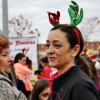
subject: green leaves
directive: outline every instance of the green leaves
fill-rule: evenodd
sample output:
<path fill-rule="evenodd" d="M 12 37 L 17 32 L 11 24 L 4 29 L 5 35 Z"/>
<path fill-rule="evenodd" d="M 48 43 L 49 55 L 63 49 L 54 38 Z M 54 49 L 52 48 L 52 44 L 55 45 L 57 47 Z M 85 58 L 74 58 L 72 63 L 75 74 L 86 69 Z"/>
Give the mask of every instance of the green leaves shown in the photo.
<path fill-rule="evenodd" d="M 77 3 L 73 1 L 71 1 L 73 4 L 74 5 L 70 4 L 68 10 L 71 21 L 69 25 L 68 23 L 68 26 L 74 26 L 75 27 L 82 21 L 83 17 L 83 9 L 81 7 L 80 12 L 78 15 L 79 9 L 79 7 Z"/>

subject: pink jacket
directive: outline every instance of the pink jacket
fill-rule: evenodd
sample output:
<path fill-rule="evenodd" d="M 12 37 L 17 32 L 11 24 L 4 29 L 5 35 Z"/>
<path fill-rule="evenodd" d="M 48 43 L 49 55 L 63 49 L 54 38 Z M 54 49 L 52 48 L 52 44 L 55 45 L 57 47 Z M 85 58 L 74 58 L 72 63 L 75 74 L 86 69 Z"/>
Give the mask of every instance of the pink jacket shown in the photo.
<path fill-rule="evenodd" d="M 14 65 L 15 71 L 17 77 L 24 82 L 25 82 L 25 86 L 27 91 L 32 91 L 33 88 L 29 79 L 29 77 L 27 80 L 27 75 L 31 74 L 32 72 L 30 69 L 25 66 L 23 66 L 23 65 L 19 63 L 15 63 Z"/>
<path fill-rule="evenodd" d="M 16 75 L 19 79 L 24 81 L 25 77 L 25 75 L 30 74 L 33 72 L 28 68 L 19 63 L 15 63 L 14 66 Z"/>

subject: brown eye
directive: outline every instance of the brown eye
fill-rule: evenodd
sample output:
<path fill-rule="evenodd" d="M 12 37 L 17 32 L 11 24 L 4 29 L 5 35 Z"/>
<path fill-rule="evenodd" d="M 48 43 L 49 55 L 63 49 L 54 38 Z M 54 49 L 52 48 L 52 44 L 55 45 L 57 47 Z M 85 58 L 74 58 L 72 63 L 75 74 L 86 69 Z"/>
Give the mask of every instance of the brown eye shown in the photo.
<path fill-rule="evenodd" d="M 58 44 L 54 44 L 54 46 L 57 50 L 58 49 L 62 46 Z"/>
<path fill-rule="evenodd" d="M 46 44 L 46 48 L 48 49 L 50 45 L 48 44 Z"/>
<path fill-rule="evenodd" d="M 49 96 L 49 93 L 46 93 L 42 94 L 43 97 L 45 97 Z"/>
<path fill-rule="evenodd" d="M 6 53 L 1 56 L 7 56 L 7 53 Z"/>

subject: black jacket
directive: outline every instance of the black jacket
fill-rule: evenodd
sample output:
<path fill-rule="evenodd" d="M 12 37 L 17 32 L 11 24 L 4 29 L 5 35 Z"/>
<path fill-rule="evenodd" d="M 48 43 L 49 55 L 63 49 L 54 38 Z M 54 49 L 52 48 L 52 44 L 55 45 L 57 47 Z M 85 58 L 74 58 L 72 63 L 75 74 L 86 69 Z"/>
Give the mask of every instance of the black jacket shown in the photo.
<path fill-rule="evenodd" d="M 92 80 L 77 66 L 73 66 L 72 68 L 63 74 L 58 77 L 53 79 L 54 75 L 50 80 L 51 84 L 50 82 L 50 84 L 53 86 L 51 86 L 52 88 L 52 92 L 49 98 L 49 100 L 94 100 L 98 100 L 98 93 L 94 84 Z M 51 80 L 52 80 L 54 81 L 51 82 Z M 51 98 L 52 96 L 52 99 Z"/>

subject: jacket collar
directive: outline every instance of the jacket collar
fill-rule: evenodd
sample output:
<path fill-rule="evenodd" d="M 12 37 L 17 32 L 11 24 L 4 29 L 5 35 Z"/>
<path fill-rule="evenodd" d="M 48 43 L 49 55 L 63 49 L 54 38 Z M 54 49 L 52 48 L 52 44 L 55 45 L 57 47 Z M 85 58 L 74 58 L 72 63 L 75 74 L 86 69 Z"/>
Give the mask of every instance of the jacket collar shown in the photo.
<path fill-rule="evenodd" d="M 0 70 L 0 80 L 6 81 L 7 82 L 11 85 L 13 85 L 12 81 L 10 80 L 8 76 L 4 71 Z"/>

